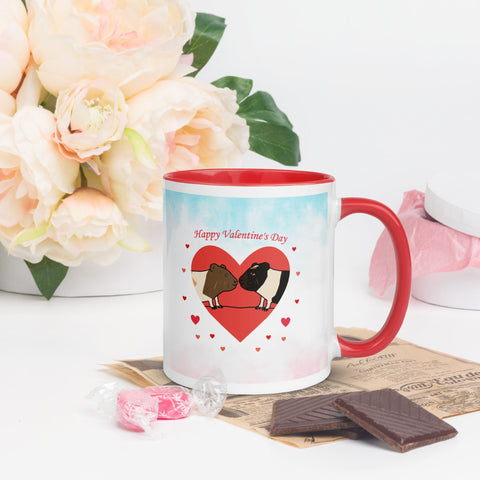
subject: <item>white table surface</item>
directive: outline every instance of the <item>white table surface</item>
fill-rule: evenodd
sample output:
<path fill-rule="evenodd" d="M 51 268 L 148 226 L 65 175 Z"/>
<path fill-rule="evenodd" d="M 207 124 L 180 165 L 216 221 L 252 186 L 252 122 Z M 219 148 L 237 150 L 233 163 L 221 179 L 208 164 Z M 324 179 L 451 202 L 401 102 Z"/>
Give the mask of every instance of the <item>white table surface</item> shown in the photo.
<path fill-rule="evenodd" d="M 118 359 L 151 357 L 162 354 L 162 292 L 136 295 L 96 298 L 54 298 L 48 302 L 40 297 L 0 293 L 1 317 L 0 348 L 1 408 L 3 415 L 0 431 L 0 479 L 127 479 L 145 475 L 161 478 L 180 473 L 180 478 L 210 472 L 210 478 L 263 478 L 274 474 L 275 478 L 297 478 L 301 474 L 319 475 L 357 473 L 360 478 L 399 478 L 415 472 L 456 472 L 459 465 L 469 464 L 478 452 L 478 430 L 480 426 L 480 412 L 451 418 L 447 420 L 460 432 L 455 438 L 403 454 L 398 453 L 374 440 L 349 440 L 303 449 L 288 446 L 215 419 L 193 416 L 181 421 L 163 422 L 157 425 L 153 437 L 124 430 L 108 419 L 100 417 L 90 409 L 86 396 L 95 387 L 117 379 L 100 365 Z M 480 327 L 480 312 L 444 308 L 426 304 L 413 299 L 399 336 L 420 345 L 479 362 L 478 334 Z M 336 325 L 378 328 L 389 306 L 388 301 L 372 296 L 366 288 L 364 267 L 351 268 L 347 261 L 337 266 L 336 297 Z"/>

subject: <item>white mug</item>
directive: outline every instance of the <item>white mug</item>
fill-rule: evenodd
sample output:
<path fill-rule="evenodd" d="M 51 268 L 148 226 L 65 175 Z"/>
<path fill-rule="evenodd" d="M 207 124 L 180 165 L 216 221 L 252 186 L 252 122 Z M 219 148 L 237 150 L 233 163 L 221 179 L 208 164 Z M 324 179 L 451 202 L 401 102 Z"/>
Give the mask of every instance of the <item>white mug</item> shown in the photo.
<path fill-rule="evenodd" d="M 175 383 L 190 387 L 200 378 L 220 368 L 227 383 L 227 392 L 237 394 L 277 393 L 305 388 L 324 380 L 330 373 L 331 359 L 341 356 L 354 357 L 371 355 L 385 348 L 398 332 L 406 312 L 410 295 L 411 269 L 408 243 L 401 224 L 395 214 L 381 203 L 361 198 L 336 198 L 335 179 L 327 174 L 297 170 L 253 169 L 206 169 L 172 172 L 164 176 L 164 372 Z M 381 331 L 368 340 L 356 342 L 336 336 L 333 319 L 333 259 L 335 226 L 339 220 L 352 213 L 366 213 L 381 219 L 392 236 L 397 260 L 397 288 L 391 311 Z"/>

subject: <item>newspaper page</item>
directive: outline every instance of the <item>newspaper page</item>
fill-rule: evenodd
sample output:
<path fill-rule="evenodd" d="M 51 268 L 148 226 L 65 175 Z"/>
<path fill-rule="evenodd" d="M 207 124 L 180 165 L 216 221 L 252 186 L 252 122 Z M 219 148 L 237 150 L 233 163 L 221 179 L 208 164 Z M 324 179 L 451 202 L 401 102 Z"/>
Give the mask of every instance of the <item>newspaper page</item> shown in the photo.
<path fill-rule="evenodd" d="M 242 428 L 254 431 L 275 440 L 301 448 L 342 440 L 345 437 L 321 434 L 270 436 L 269 429 L 273 404 L 279 399 L 364 390 L 373 390 L 391 387 L 439 417 L 444 418 L 480 410 L 480 364 L 424 348 L 397 338 L 385 349 L 376 355 L 362 358 L 341 358 L 333 360 L 331 373 L 325 381 L 308 388 L 292 392 L 268 395 L 229 395 L 217 418 Z M 173 384 L 163 372 L 163 361 L 161 357 L 138 360 L 124 360 L 107 366 L 112 372 L 127 378 L 134 383 L 140 386 Z M 336 328 L 340 335 L 359 340 L 368 338 L 375 333 L 365 329 L 349 328 Z"/>

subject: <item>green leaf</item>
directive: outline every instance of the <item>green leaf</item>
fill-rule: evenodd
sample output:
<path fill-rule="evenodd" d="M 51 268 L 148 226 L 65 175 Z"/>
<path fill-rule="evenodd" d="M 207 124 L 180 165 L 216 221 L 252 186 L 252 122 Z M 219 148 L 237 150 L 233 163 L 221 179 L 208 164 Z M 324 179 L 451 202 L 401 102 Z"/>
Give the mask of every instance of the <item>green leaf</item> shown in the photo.
<path fill-rule="evenodd" d="M 127 233 L 126 237 L 122 240 L 117 243 L 122 247 L 136 252 L 145 252 L 152 251 L 151 245 L 142 237 L 129 227 L 127 227 Z"/>
<path fill-rule="evenodd" d="M 56 105 L 57 98 L 53 95 L 52 94 L 48 94 L 41 104 L 42 107 L 48 110 L 53 113 L 55 113 Z"/>
<path fill-rule="evenodd" d="M 46 225 L 42 227 L 26 229 L 22 231 L 13 239 L 11 244 L 9 248 L 9 252 L 16 246 L 23 243 L 33 240 L 42 236 L 46 233 L 47 227 Z"/>
<path fill-rule="evenodd" d="M 241 117 L 247 120 L 261 120 L 272 124 L 286 127 L 290 129 L 293 127 L 286 114 L 278 108 L 273 98 L 269 93 L 262 91 L 258 91 L 244 100 L 241 104 L 237 114 Z"/>
<path fill-rule="evenodd" d="M 211 14 L 203 13 L 197 13 L 195 21 L 195 29 L 193 37 L 184 45 L 183 54 L 189 54 L 193 53 L 194 57 L 192 66 L 198 70 L 189 75 L 193 77 L 206 65 L 216 49 L 222 37 L 226 27 L 225 19 Z"/>
<path fill-rule="evenodd" d="M 241 103 L 250 93 L 252 89 L 253 85 L 253 80 L 234 76 L 226 76 L 210 83 L 219 88 L 229 88 L 237 92 L 237 103 Z"/>
<path fill-rule="evenodd" d="M 255 120 L 247 120 L 250 130 L 249 142 L 251 150 L 261 155 L 279 162 L 279 163 L 290 166 L 297 166 L 301 159 L 299 145 L 299 139 L 296 133 L 286 126 L 273 124 Z"/>
<path fill-rule="evenodd" d="M 64 279 L 68 271 L 68 267 L 52 260 L 47 257 L 45 257 L 38 263 L 32 263 L 25 261 L 34 279 L 34 280 L 42 295 L 48 300 L 52 297 L 58 287 Z"/>
<path fill-rule="evenodd" d="M 124 131 L 125 136 L 127 137 L 133 150 L 135 156 L 138 161 L 143 165 L 149 168 L 156 168 L 157 165 L 149 147 L 147 143 L 140 133 L 133 129 L 129 128 L 125 128 Z"/>

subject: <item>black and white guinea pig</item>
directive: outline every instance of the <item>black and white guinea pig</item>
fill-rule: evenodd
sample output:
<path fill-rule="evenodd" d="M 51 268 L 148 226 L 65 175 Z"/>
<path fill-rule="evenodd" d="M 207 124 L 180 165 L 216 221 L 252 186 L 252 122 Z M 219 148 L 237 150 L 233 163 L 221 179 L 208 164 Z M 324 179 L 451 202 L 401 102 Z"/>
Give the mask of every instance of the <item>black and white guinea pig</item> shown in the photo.
<path fill-rule="evenodd" d="M 277 270 L 270 268 L 269 262 L 255 263 L 240 276 L 239 281 L 241 287 L 246 290 L 251 291 L 255 291 L 260 297 L 260 302 L 256 309 L 260 309 L 267 311 L 270 307 L 272 303 L 278 304 L 284 292 L 288 282 L 290 272 L 287 270 Z"/>

